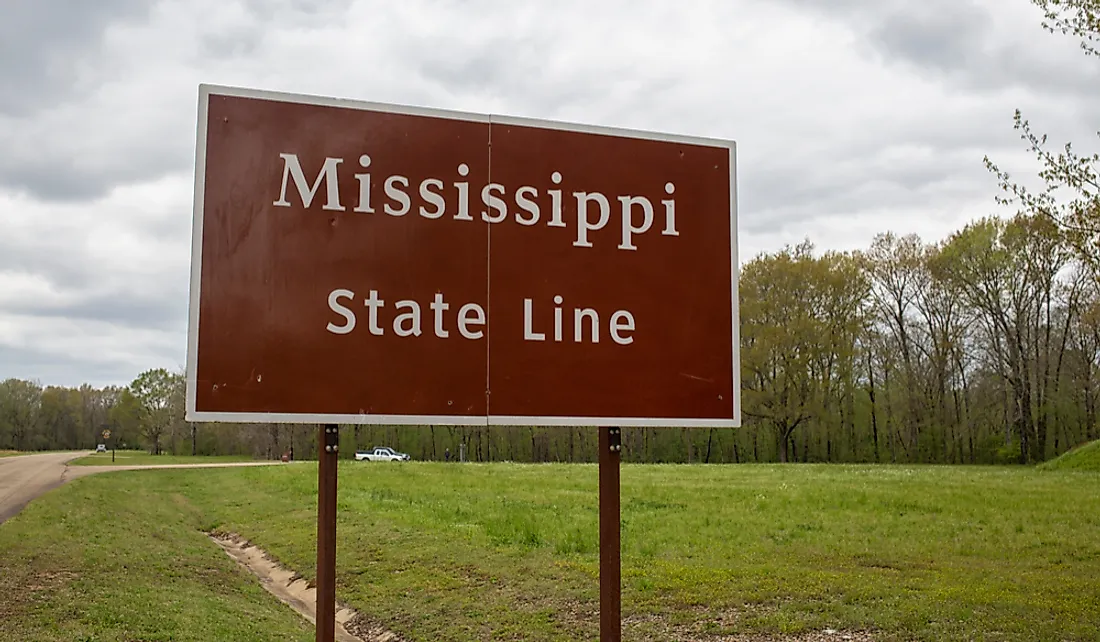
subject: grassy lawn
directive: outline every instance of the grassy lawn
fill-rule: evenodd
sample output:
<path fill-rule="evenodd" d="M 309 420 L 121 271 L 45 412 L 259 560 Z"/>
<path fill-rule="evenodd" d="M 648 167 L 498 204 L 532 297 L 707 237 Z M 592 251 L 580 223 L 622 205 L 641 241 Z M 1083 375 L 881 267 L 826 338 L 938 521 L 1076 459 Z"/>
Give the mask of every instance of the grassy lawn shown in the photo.
<path fill-rule="evenodd" d="M 255 640 L 259 642 L 313 642 L 312 626 L 264 591 L 251 575 L 244 574 L 203 533 L 203 511 L 172 489 L 173 477 L 149 471 L 97 475 L 63 486 L 30 503 L 21 513 L 0 525 L 0 642 L 91 642 Z"/>
<path fill-rule="evenodd" d="M 7 450 L 0 450 L 0 457 L 7 457 L 20 455 L 25 453 L 19 451 Z"/>
<path fill-rule="evenodd" d="M 144 451 L 117 451 L 112 462 L 112 452 L 91 454 L 72 461 L 69 465 L 164 465 L 241 462 L 246 461 L 254 461 L 253 457 L 241 456 L 200 456 L 152 455 Z"/>
<path fill-rule="evenodd" d="M 1100 475 L 1008 468 L 849 466 L 623 466 L 622 476 L 624 640 L 703 640 L 737 632 L 783 633 L 826 628 L 874 630 L 876 640 L 993 640 L 1039 642 L 1100 639 Z M 138 472 L 92 476 L 58 489 L 0 527 L 0 595 L 17 595 L 15 602 L 0 602 L 0 620 L 15 626 L 12 640 L 112 640 L 311 639 L 292 613 L 239 573 L 200 531 L 214 528 L 240 533 L 307 577 L 315 576 L 316 467 L 306 464 L 291 467 Z M 395 465 L 343 462 L 339 473 L 338 596 L 410 640 L 590 640 L 598 637 L 597 475 L 596 466 L 408 463 Z"/>
<path fill-rule="evenodd" d="M 1094 441 L 1071 450 L 1053 460 L 1044 463 L 1037 467 L 1041 470 L 1058 470 L 1092 472 L 1100 472 L 1100 441 Z"/>

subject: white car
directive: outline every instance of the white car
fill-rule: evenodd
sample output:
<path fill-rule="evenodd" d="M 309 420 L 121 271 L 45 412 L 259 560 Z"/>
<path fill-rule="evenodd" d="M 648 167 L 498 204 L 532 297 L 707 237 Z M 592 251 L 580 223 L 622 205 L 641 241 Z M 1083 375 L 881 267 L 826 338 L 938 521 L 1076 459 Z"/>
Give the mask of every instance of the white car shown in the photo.
<path fill-rule="evenodd" d="M 98 444 L 95 451 L 97 453 L 103 452 L 102 453 L 108 452 L 107 451 L 105 444 Z"/>
<path fill-rule="evenodd" d="M 406 461 L 410 460 L 410 455 L 399 452 L 387 447 L 377 447 L 368 451 L 356 451 L 355 458 L 358 461 Z"/>

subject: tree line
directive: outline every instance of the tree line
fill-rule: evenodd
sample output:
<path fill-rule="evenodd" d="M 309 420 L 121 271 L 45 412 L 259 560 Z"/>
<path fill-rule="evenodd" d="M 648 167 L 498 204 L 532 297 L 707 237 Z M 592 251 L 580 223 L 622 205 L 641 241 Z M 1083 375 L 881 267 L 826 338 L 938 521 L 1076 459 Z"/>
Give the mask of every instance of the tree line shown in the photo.
<path fill-rule="evenodd" d="M 1035 463 L 1099 437 L 1100 373 L 1100 154 L 1080 155 L 1068 144 L 1054 152 L 1018 110 L 1014 126 L 1040 164 L 1040 192 L 1019 185 L 988 156 L 983 160 L 1003 191 L 998 202 L 1018 208 L 1013 216 L 980 218 L 937 242 L 885 231 L 860 251 L 815 253 L 810 241 L 756 256 L 742 266 L 739 287 L 744 427 L 737 429 L 625 428 L 624 462 L 758 462 Z M 14 378 L 0 383 L 0 450 L 85 449 L 104 442 L 103 431 L 110 430 L 109 446 L 143 447 L 153 453 L 242 454 L 264 457 L 316 457 L 316 428 L 305 424 L 192 424 L 183 419 L 184 375 L 151 368 L 126 386 L 64 388 Z M 341 452 L 348 458 L 354 450 L 387 444 L 420 459 L 443 459 L 447 453 L 474 461 L 595 461 L 595 428 L 399 426 L 347 426 L 341 432 Z M 1100 55 L 1100 0 L 1031 0 L 1044 14 L 1043 28 L 1078 38 L 1086 56 Z"/>
<path fill-rule="evenodd" d="M 985 218 L 972 223 L 939 243 L 924 243 L 915 235 L 880 234 L 866 251 L 813 255 L 809 243 L 758 257 L 745 267 L 742 279 L 742 328 L 744 412 L 769 431 L 779 461 L 876 461 L 953 463 L 1038 462 L 1097 437 L 1097 367 L 1100 356 L 1100 292 L 1094 267 L 1074 255 L 1064 233 L 1046 216 L 1021 214 L 1011 218 Z"/>

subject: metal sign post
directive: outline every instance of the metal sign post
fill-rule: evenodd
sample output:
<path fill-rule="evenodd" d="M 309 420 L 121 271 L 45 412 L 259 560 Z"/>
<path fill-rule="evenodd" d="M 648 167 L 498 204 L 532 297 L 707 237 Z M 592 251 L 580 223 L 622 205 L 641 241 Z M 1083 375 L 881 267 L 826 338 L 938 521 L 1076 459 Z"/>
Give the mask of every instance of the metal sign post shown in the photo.
<path fill-rule="evenodd" d="M 621 642 L 621 554 L 620 531 L 620 480 L 621 429 L 616 427 L 600 427 L 599 432 L 599 516 L 600 642 Z"/>
<path fill-rule="evenodd" d="M 339 430 L 337 424 L 325 424 L 319 428 L 318 513 L 316 592 L 316 642 L 334 642 L 335 632 L 335 584 L 337 479 Z"/>

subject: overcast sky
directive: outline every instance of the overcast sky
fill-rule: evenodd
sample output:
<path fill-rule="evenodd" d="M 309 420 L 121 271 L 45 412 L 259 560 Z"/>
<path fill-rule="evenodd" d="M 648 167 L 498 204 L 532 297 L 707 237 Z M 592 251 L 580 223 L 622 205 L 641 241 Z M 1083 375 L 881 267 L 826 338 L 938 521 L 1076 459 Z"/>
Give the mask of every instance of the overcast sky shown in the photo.
<path fill-rule="evenodd" d="M 185 357 L 197 85 L 203 82 L 736 139 L 738 143 L 741 260 L 809 237 L 819 248 L 856 249 L 885 229 L 937 240 L 977 216 L 1007 212 L 995 204 L 996 181 L 981 164 L 986 152 L 1021 176 L 1036 169 L 1011 124 L 1017 106 L 1056 143 L 1095 144 L 1100 122 L 1100 64 L 1082 55 L 1073 37 L 1047 34 L 1030 0 L 579 0 L 530 1 L 428 0 L 3 0 L 0 21 L 0 377 L 36 378 L 45 384 L 125 384 L 146 367 L 183 368 Z"/>

